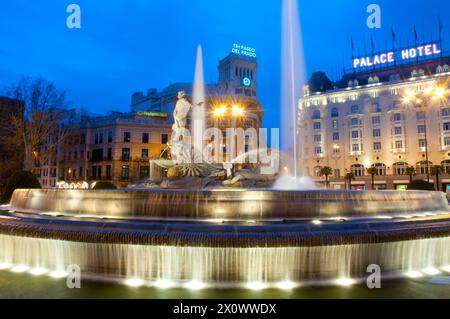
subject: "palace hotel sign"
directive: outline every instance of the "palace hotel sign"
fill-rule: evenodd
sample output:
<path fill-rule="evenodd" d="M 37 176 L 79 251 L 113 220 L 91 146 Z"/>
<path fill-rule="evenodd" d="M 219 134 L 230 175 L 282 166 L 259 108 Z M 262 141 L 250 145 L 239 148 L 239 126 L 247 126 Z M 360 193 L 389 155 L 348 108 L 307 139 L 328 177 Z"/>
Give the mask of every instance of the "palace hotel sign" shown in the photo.
<path fill-rule="evenodd" d="M 398 51 L 392 51 L 379 54 L 373 56 L 369 56 L 360 58 L 355 58 L 353 61 L 353 69 L 362 68 L 373 67 L 396 63 L 398 61 L 402 61 L 402 63 L 419 58 L 425 58 L 435 56 L 441 54 L 441 51 L 436 43 L 431 43 L 433 44 L 421 45 L 416 47 L 403 49 Z"/>

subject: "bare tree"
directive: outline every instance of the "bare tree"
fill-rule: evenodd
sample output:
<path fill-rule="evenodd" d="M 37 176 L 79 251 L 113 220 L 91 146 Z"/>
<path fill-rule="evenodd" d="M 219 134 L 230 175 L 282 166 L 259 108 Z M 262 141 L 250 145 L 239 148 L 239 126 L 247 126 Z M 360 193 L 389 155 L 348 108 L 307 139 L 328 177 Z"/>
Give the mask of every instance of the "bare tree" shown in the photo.
<path fill-rule="evenodd" d="M 10 98 L 21 101 L 20 105 L 22 109 L 16 114 L 11 114 L 9 120 L 17 138 L 16 143 L 23 145 L 25 155 L 24 158 L 24 166 L 26 170 L 32 170 L 34 166 L 34 161 L 38 160 L 42 163 L 47 161 L 56 154 L 59 145 L 67 136 L 71 127 L 70 112 L 66 110 L 66 103 L 65 92 L 59 91 L 54 84 L 41 77 L 32 78 L 28 77 L 22 77 L 18 83 L 14 84 L 6 90 L 6 95 Z"/>

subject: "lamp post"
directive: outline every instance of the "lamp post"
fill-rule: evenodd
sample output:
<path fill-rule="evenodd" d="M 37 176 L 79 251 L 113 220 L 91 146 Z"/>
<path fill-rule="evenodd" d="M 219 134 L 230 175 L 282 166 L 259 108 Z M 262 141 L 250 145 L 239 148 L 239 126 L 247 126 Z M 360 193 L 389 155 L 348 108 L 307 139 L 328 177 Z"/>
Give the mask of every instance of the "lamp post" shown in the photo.
<path fill-rule="evenodd" d="M 419 109 L 424 110 L 424 136 L 425 150 L 427 181 L 429 184 L 430 180 L 430 173 L 429 150 L 428 143 L 427 114 L 427 110 L 432 106 L 432 102 L 437 100 L 441 100 L 445 98 L 448 93 L 445 83 L 445 86 L 431 86 L 423 90 L 417 92 L 411 91 L 406 92 L 406 94 L 403 98 L 403 102 L 406 104 L 411 104 L 416 105 Z"/>

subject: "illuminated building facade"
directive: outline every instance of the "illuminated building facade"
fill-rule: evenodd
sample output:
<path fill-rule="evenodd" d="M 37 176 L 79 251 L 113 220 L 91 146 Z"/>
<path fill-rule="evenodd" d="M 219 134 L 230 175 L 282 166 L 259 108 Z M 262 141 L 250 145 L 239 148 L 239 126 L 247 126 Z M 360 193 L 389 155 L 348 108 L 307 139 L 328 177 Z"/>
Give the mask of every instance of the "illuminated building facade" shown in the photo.
<path fill-rule="evenodd" d="M 227 128 L 241 128 L 245 130 L 253 129 L 257 130 L 262 127 L 263 109 L 258 97 L 258 66 L 255 53 L 247 54 L 245 50 L 238 50 L 233 47 L 233 52 L 219 62 L 218 69 L 218 83 L 206 85 L 206 128 L 218 128 L 222 133 L 225 139 Z M 155 110 L 169 114 L 169 120 L 173 121 L 172 115 L 176 104 L 178 91 L 185 91 L 188 97 L 192 97 L 193 83 L 176 83 L 160 91 L 150 88 L 145 96 L 142 92 L 133 93 L 131 105 L 133 111 Z M 235 155 L 251 148 L 248 144 L 244 145 L 245 150 L 233 149 Z M 224 158 L 231 151 L 223 145 Z M 192 124 L 192 119 L 188 117 L 187 124 L 189 128 Z"/>
<path fill-rule="evenodd" d="M 405 64 L 386 67 L 381 69 L 355 70 L 346 74 L 339 82 L 331 82 L 323 72 L 315 73 L 305 88 L 299 104 L 298 132 L 299 136 L 300 164 L 306 174 L 315 178 L 318 183 L 325 183 L 325 177 L 321 175 L 321 168 L 329 167 L 334 170 L 329 179 L 331 188 L 349 188 L 349 181 L 351 189 L 372 189 L 372 176 L 367 169 L 373 167 L 376 171 L 373 187 L 377 189 L 405 189 L 409 183 L 411 166 L 415 169 L 414 179 L 422 179 L 437 184 L 432 167 L 438 165 L 442 167 L 442 173 L 439 177 L 439 189 L 450 191 L 450 105 L 447 92 L 450 75 L 450 58 L 445 56 L 434 47 L 439 56 L 429 59 L 419 60 Z M 353 174 L 353 179 L 347 179 L 349 173 Z"/>
<path fill-rule="evenodd" d="M 168 120 L 168 114 L 157 112 L 142 112 L 114 113 L 105 116 L 83 118 L 82 123 L 66 141 L 60 150 L 60 179 L 69 183 L 91 180 L 91 181 L 106 180 L 111 181 L 118 186 L 127 186 L 131 181 L 150 178 L 150 159 L 159 158 L 161 154 L 167 147 L 171 132 L 171 125 Z"/>
<path fill-rule="evenodd" d="M 155 89 L 148 89 L 146 96 L 141 92 L 133 94 L 130 113 L 114 113 L 99 117 L 87 117 L 80 120 L 80 124 L 59 150 L 59 179 L 71 183 L 84 181 L 109 180 L 118 186 L 125 186 L 134 181 L 148 179 L 151 173 L 150 160 L 165 156 L 164 152 L 167 148 L 172 134 L 173 114 L 179 91 L 185 91 L 188 97 L 192 96 L 192 83 L 180 83 L 171 85 L 159 92 Z M 257 98 L 257 67 L 256 58 L 232 53 L 219 63 L 219 83 L 206 85 L 206 128 L 218 128 L 225 139 L 227 128 L 257 129 L 261 127 L 263 114 L 261 105 Z M 250 143 L 243 145 L 243 149 L 236 143 L 233 155 L 250 150 Z M 223 143 L 220 147 L 225 159 L 230 150 Z M 215 145 L 212 135 L 210 141 L 206 140 L 204 144 Z M 189 116 L 187 123 L 188 129 L 192 124 L 192 120 Z"/>

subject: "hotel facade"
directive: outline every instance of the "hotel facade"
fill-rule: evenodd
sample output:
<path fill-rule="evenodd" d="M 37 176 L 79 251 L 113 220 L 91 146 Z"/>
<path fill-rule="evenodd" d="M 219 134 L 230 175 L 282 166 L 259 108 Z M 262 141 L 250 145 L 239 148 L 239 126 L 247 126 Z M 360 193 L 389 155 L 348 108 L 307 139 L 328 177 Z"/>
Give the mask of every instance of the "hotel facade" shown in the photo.
<path fill-rule="evenodd" d="M 373 166 L 376 170 L 374 189 L 406 189 L 411 177 L 406 174 L 407 167 L 414 167 L 416 172 L 414 179 L 421 179 L 436 183 L 436 179 L 428 169 L 435 165 L 441 165 L 443 171 L 439 179 L 439 190 L 450 191 L 450 104 L 445 90 L 450 79 L 450 59 L 437 50 L 438 55 L 433 58 L 414 56 L 414 61 L 380 68 L 371 67 L 365 70 L 354 70 L 344 75 L 339 82 L 331 82 L 323 72 L 315 72 L 305 88 L 299 103 L 298 128 L 298 145 L 301 167 L 306 175 L 313 177 L 318 183 L 325 184 L 325 177 L 320 174 L 321 167 L 332 167 L 333 173 L 329 178 L 330 187 L 336 189 L 349 188 L 348 182 L 345 178 L 348 173 L 353 173 L 355 179 L 351 181 L 350 189 L 372 189 L 372 178 L 367 169 Z M 355 60 L 354 66 L 360 63 Z"/>
<path fill-rule="evenodd" d="M 168 146 L 172 133 L 173 115 L 179 91 L 185 91 L 189 99 L 192 99 L 193 83 L 177 83 L 169 86 L 161 91 L 149 89 L 146 94 L 139 92 L 132 95 L 130 112 L 124 113 L 114 112 L 108 115 L 95 117 L 86 116 L 79 120 L 79 124 L 58 151 L 58 175 L 52 174 L 53 179 L 51 183 L 47 182 L 46 169 L 40 177 L 44 187 L 55 187 L 56 180 L 72 183 L 87 181 L 109 180 L 119 187 L 125 187 L 134 181 L 155 178 L 150 160 L 167 156 Z M 225 138 L 227 128 L 259 129 L 262 125 L 263 110 L 257 96 L 257 59 L 232 53 L 220 61 L 218 67 L 219 79 L 218 83 L 206 85 L 206 128 L 218 128 Z M 225 145 L 221 145 L 224 156 L 230 151 Z M 188 129 L 193 123 L 190 115 L 187 122 Z M 35 171 L 41 171 L 38 167 Z"/>

